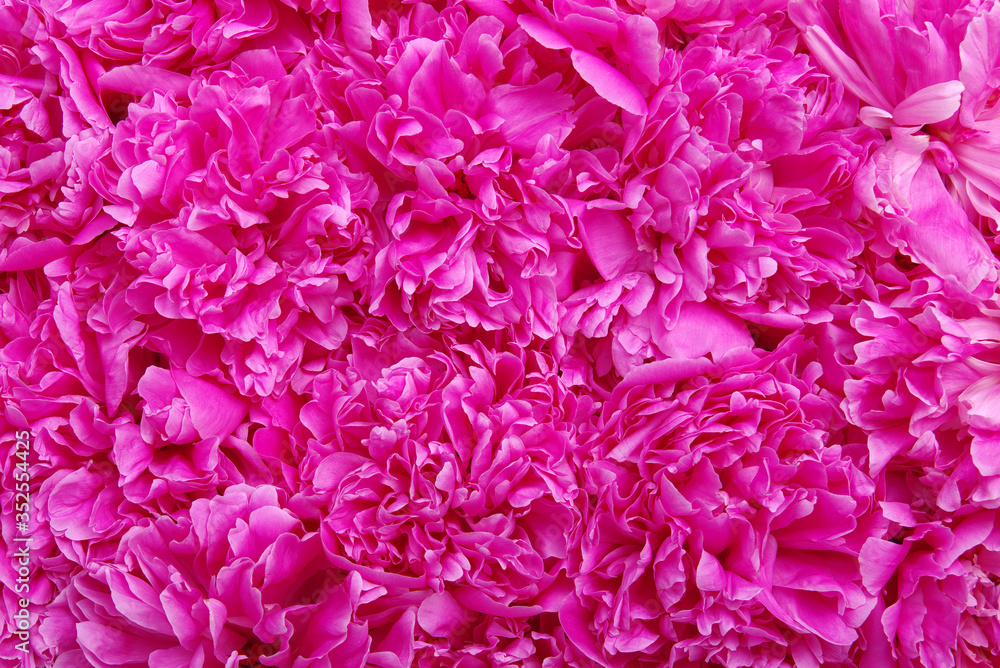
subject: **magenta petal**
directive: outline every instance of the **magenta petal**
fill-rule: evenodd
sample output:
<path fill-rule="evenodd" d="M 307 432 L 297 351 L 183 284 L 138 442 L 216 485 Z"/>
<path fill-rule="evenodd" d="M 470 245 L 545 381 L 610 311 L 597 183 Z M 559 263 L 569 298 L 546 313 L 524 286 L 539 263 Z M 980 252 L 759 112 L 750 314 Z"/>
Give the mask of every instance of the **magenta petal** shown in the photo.
<path fill-rule="evenodd" d="M 539 141 L 547 135 L 555 139 L 556 146 L 561 144 L 573 129 L 573 117 L 568 111 L 573 102 L 571 96 L 557 92 L 558 77 L 551 76 L 538 83 L 527 86 L 498 85 L 489 94 L 490 109 L 504 119 L 499 131 L 516 151 L 526 155 L 534 155 Z"/>
<path fill-rule="evenodd" d="M 343 18 L 344 34 L 347 45 L 353 49 L 364 51 L 370 50 L 371 46 L 372 19 L 370 13 L 368 0 L 342 0 L 341 7 Z"/>
<path fill-rule="evenodd" d="M 176 647 L 155 651 L 150 654 L 149 661 L 149 666 L 159 666 L 163 668 L 189 668 L 193 665 L 202 665 L 203 657 L 200 662 L 195 657 L 196 653 L 182 647 Z M 198 652 L 204 653 L 199 644 Z"/>
<path fill-rule="evenodd" d="M 966 415 L 969 423 L 973 428 L 995 430 L 1000 427 L 1000 377 L 993 375 L 984 377 L 973 383 L 960 394 L 959 399 Z"/>
<path fill-rule="evenodd" d="M 596 92 L 603 98 L 629 112 L 638 116 L 642 116 L 648 114 L 648 106 L 645 99 L 637 87 L 619 71 L 597 56 L 585 51 L 574 49 L 571 56 L 574 67 L 583 79 L 593 86 Z"/>
<path fill-rule="evenodd" d="M 848 57 L 841 48 L 836 45 L 822 28 L 811 26 L 805 29 L 804 39 L 814 56 L 822 62 L 825 68 L 842 80 L 847 87 L 862 100 L 883 109 L 888 110 L 892 108 L 891 104 L 871 80 L 862 71 L 855 61 Z"/>
<path fill-rule="evenodd" d="M 971 128 L 980 112 L 987 106 L 989 98 L 995 88 L 990 82 L 1000 51 L 1000 6 L 994 4 L 989 10 L 974 17 L 970 23 L 959 49 L 962 68 L 959 77 L 965 88 L 963 95 L 960 119 L 963 125 Z"/>
<path fill-rule="evenodd" d="M 631 387 L 666 382 L 670 382 L 692 377 L 705 372 L 712 367 L 712 362 L 704 358 L 695 359 L 670 359 L 644 364 L 631 371 L 617 386 L 615 390 L 616 395 L 624 392 Z"/>
<path fill-rule="evenodd" d="M 908 546 L 887 541 L 872 537 L 867 540 L 861 550 L 860 559 L 861 572 L 865 588 L 873 594 L 877 594 L 896 573 L 896 569 L 906 556 L 909 550 Z"/>
<path fill-rule="evenodd" d="M 696 581 L 698 588 L 704 591 L 722 591 L 726 586 L 726 574 L 720 563 L 716 557 L 704 551 L 698 563 L 696 574 Z"/>
<path fill-rule="evenodd" d="M 182 370 L 174 369 L 171 374 L 181 394 L 190 403 L 192 420 L 195 428 L 202 438 L 227 437 L 242 422 L 247 412 L 247 401 L 226 392 L 214 384 L 193 376 Z"/>
<path fill-rule="evenodd" d="M 414 634 L 416 623 L 416 614 L 413 607 L 405 611 L 390 629 L 381 643 L 374 648 L 368 659 L 370 663 L 386 668 L 405 668 L 412 665 L 414 654 Z"/>
<path fill-rule="evenodd" d="M 546 48 L 558 50 L 572 48 L 572 45 L 564 36 L 541 19 L 534 16 L 522 15 L 517 18 L 518 23 L 533 39 Z"/>
<path fill-rule="evenodd" d="M 1000 433 L 993 431 L 985 431 L 973 430 L 973 435 L 970 450 L 973 463 L 983 476 L 1000 476 Z"/>
<path fill-rule="evenodd" d="M 133 663 L 145 665 L 152 651 L 168 648 L 169 643 L 126 633 L 117 629 L 101 625 L 95 622 L 85 621 L 77 624 L 77 632 L 80 645 L 86 650 L 106 664 L 118 665 Z"/>
<path fill-rule="evenodd" d="M 741 319 L 726 312 L 714 305 L 704 302 L 685 302 L 681 307 L 676 323 L 673 328 L 657 336 L 657 345 L 668 357 L 695 358 L 710 353 L 717 360 L 728 351 L 737 348 L 753 348 L 753 339 L 746 325 Z"/>
<path fill-rule="evenodd" d="M 924 263 L 942 278 L 951 277 L 957 280 L 971 292 L 984 280 L 995 280 L 997 273 L 996 262 L 982 236 L 970 223 L 966 213 L 948 193 L 937 170 L 932 161 L 926 160 L 917 170 L 908 192 L 911 206 L 909 217 L 913 221 L 904 227 L 903 234 L 915 259 Z"/>
<path fill-rule="evenodd" d="M 580 214 L 580 230 L 584 246 L 594 265 L 606 280 L 612 280 L 623 274 L 638 271 L 652 272 L 652 259 L 648 253 L 640 251 L 633 229 L 621 215 L 614 211 L 600 208 L 586 208 Z"/>
<path fill-rule="evenodd" d="M 455 590 L 454 596 L 456 600 L 470 610 L 499 617 L 512 618 L 525 618 L 534 616 L 542 612 L 541 606 L 526 606 L 506 605 L 497 601 L 481 590 L 473 588 L 464 587 Z"/>
<path fill-rule="evenodd" d="M 586 656 L 593 661 L 602 662 L 602 654 L 590 626 L 593 617 L 580 603 L 576 595 L 571 594 L 565 600 L 559 611 L 559 621 L 562 628 L 571 642 Z"/>
<path fill-rule="evenodd" d="M 67 247 L 65 242 L 57 238 L 34 241 L 26 237 L 17 237 L 0 258 L 0 271 L 25 271 L 42 267 L 64 255 Z"/>
<path fill-rule="evenodd" d="M 102 88 L 141 97 L 151 91 L 157 91 L 163 93 L 172 93 L 179 97 L 186 96 L 188 88 L 192 81 L 192 77 L 153 66 L 147 65 L 123 65 L 112 69 L 101 75 L 98 79 L 98 83 Z"/>
<path fill-rule="evenodd" d="M 453 631 L 462 627 L 468 622 L 470 614 L 448 591 L 431 595 L 422 601 L 417 612 L 417 622 L 422 629 L 432 636 L 439 637 L 448 637 Z"/>

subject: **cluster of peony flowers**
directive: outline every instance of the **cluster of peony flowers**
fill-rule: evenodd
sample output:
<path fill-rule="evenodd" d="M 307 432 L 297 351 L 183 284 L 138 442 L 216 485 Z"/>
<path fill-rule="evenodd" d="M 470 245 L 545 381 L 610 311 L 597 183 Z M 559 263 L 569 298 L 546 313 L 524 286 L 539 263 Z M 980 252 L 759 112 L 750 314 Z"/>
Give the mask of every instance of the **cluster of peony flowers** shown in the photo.
<path fill-rule="evenodd" d="M 0 544 L 0 668 L 515 668 L 886 668 L 986 668 L 1000 664 L 1000 0 L 927 3 L 880 0 L 433 0 L 0 0 Z M 29 432 L 30 521 L 16 520 L 19 445 Z M 28 576 L 15 558 L 30 535 Z"/>

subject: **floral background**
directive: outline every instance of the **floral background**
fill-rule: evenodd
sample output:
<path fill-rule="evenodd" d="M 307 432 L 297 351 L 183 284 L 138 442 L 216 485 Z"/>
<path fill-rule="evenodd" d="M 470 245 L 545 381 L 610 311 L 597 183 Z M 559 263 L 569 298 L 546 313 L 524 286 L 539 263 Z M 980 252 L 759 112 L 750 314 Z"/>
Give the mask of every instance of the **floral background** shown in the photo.
<path fill-rule="evenodd" d="M 1000 16 L 997 0 L 586 0 L 0 0 L 0 443 L 3 456 L 0 666 L 69 668 L 339 668 L 842 667 L 989 667 L 1000 663 Z M 18 585 L 15 497 L 17 433 L 30 431 L 30 579 Z M 27 645 L 15 618 L 24 597 L 31 612 Z"/>

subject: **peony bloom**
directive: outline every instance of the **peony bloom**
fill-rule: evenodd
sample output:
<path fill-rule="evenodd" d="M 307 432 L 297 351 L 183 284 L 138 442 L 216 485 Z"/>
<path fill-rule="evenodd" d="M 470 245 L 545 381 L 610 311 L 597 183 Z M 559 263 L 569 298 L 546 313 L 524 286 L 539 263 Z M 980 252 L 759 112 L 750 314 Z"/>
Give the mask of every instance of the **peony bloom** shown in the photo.
<path fill-rule="evenodd" d="M 862 102 L 859 120 L 885 133 L 889 142 L 879 154 L 865 186 L 867 203 L 888 228 L 888 241 L 942 278 L 952 279 L 979 296 L 990 294 L 997 284 L 997 266 L 980 234 L 995 235 L 1000 217 L 996 207 L 998 193 L 990 164 L 996 157 L 995 81 L 991 76 L 998 55 L 988 43 L 1000 20 L 1000 7 L 995 2 L 963 3 L 923 8 L 883 2 L 864 5 L 853 0 L 839 3 L 839 11 L 833 14 L 811 2 L 794 2 L 792 14 L 814 56 Z M 915 58 L 931 64 L 927 67 L 910 67 Z M 937 246 L 941 238 L 947 238 L 947 247 Z"/>
<path fill-rule="evenodd" d="M 476 656 L 485 638 L 522 632 L 528 617 L 550 625 L 569 584 L 565 575 L 570 549 L 582 529 L 577 461 L 580 428 L 592 422 L 596 404 L 585 395 L 577 397 L 553 372 L 552 358 L 495 340 L 495 348 L 476 343 L 445 342 L 422 335 L 372 333 L 354 340 L 348 367 L 313 382 L 316 395 L 343 397 L 343 403 L 317 399 L 302 408 L 303 423 L 315 436 L 303 465 L 303 477 L 312 481 L 300 499 L 320 506 L 322 544 L 331 562 L 388 587 L 403 587 L 427 597 L 417 614 L 418 635 L 425 644 L 417 656 Z"/>
<path fill-rule="evenodd" d="M 744 320 L 758 327 L 798 328 L 832 318 L 831 306 L 863 285 L 865 276 L 856 263 L 869 233 L 854 222 L 861 209 L 853 191 L 855 177 L 881 139 L 874 130 L 849 128 L 856 104 L 839 83 L 820 70 L 812 57 L 802 52 L 787 21 L 760 18 L 744 37 L 705 35 L 666 55 L 660 64 L 662 81 L 651 97 L 647 118 L 623 124 L 621 184 L 616 195 L 579 207 L 580 233 L 589 259 L 605 283 L 583 288 L 569 298 L 561 328 L 564 335 L 610 336 L 611 356 L 620 375 L 649 358 L 718 356 L 730 349 L 752 345 Z M 711 333 L 697 341 L 700 330 Z"/>
<path fill-rule="evenodd" d="M 999 545 L 994 513 L 964 508 L 944 522 L 928 521 L 923 513 L 910 511 L 890 482 L 883 505 L 895 535 L 892 542 L 871 541 L 862 548 L 861 560 L 865 586 L 871 593 L 881 594 L 878 605 L 865 625 L 868 651 L 857 657 L 861 668 L 892 662 L 901 666 L 973 667 L 994 665 L 997 661 L 999 632 L 995 568 Z"/>
<path fill-rule="evenodd" d="M 379 81 L 362 80 L 361 65 L 333 47 L 318 47 L 314 65 L 344 99 L 320 90 L 331 105 L 352 119 L 339 132 L 348 149 L 350 167 L 375 172 L 386 207 L 385 220 L 389 238 L 375 259 L 373 314 L 386 316 L 398 328 L 416 327 L 424 333 L 464 325 L 511 332 L 522 345 L 535 338 L 550 339 L 556 332 L 557 300 L 565 288 L 556 281 L 562 266 L 580 249 L 567 203 L 552 193 L 566 183 L 567 150 L 563 146 L 575 127 L 572 91 L 579 81 L 553 73 L 540 77 L 531 73 L 538 60 L 553 57 L 531 43 L 522 29 L 504 37 L 505 23 L 494 17 L 471 18 L 459 5 L 438 13 L 423 4 L 411 16 L 390 18 L 375 44 L 375 62 L 371 65 Z"/>
<path fill-rule="evenodd" d="M 302 56 L 311 39 L 309 29 L 293 4 L 257 0 L 217 3 L 196 0 L 179 3 L 153 0 L 136 3 L 124 2 L 97 3 L 45 0 L 38 3 L 53 33 L 64 33 L 69 41 L 82 50 L 106 61 L 147 66 L 138 70 L 145 77 L 153 77 L 158 70 L 189 71 L 193 68 L 229 63 L 239 53 L 248 49 L 276 47 L 286 63 Z"/>
<path fill-rule="evenodd" d="M 1000 403 L 998 95 L 1000 0 L 922 4 L 869 0 L 386 1 L 350 0 L 11 0 L 0 8 L 0 449 L 2 468 L 0 666 L 378 668 L 990 667 L 1000 661 Z M 28 526 L 12 512 L 26 468 L 31 473 Z M 22 595 L 33 627 L 26 656 L 15 644 Z M 21 571 L 15 536 L 32 534 L 29 574 Z M 31 432 L 30 460 L 20 464 L 14 443 Z"/>
<path fill-rule="evenodd" d="M 379 624 L 358 619 L 358 607 L 381 597 L 385 590 L 365 582 L 356 572 L 339 578 L 324 558 L 317 533 L 306 530 L 300 520 L 287 509 L 284 495 L 273 487 L 235 485 L 216 498 L 197 500 L 177 517 L 143 521 L 124 536 L 115 562 L 78 576 L 66 594 L 67 611 L 52 620 L 48 634 L 65 639 L 67 651 L 78 649 L 94 666 L 143 666 L 165 661 L 196 662 L 202 666 L 233 667 L 245 661 L 263 661 L 276 666 L 363 666 L 370 650 L 378 652 L 369 635 Z M 76 622 L 75 641 L 62 634 L 61 627 Z M 392 649 L 400 643 L 381 643 Z M 127 618 L 116 612 L 130 610 Z"/>
<path fill-rule="evenodd" d="M 0 420 L 4 459 L 4 489 L 1 499 L 7 511 L 0 522 L 4 551 L 9 557 L 0 573 L 4 586 L 4 625 L 0 641 L 4 657 L 25 657 L 13 647 L 22 640 L 11 634 L 16 628 L 12 615 L 20 608 L 20 598 L 28 599 L 32 626 L 36 627 L 57 592 L 65 588 L 82 564 L 97 563 L 114 554 L 116 540 L 137 520 L 138 512 L 121 495 L 115 469 L 107 463 L 112 442 L 109 436 L 116 424 L 104 411 L 105 385 L 94 378 L 102 363 L 99 347 L 89 332 L 81 335 L 80 316 L 67 283 L 56 287 L 38 277 L 41 271 L 5 274 L 0 302 L 0 361 L 3 411 Z M 17 525 L 14 508 L 25 501 L 16 497 L 18 486 L 16 442 L 27 435 L 27 469 L 30 498 L 27 531 Z M 55 659 L 54 651 L 34 634 L 27 659 L 40 665 Z M 31 535 L 28 582 L 19 584 L 20 558 L 14 553 L 23 546 L 14 537 Z"/>
<path fill-rule="evenodd" d="M 857 379 L 846 382 L 844 406 L 851 421 L 868 433 L 870 471 L 875 475 L 884 469 L 910 471 L 920 488 L 918 507 L 928 503 L 927 511 L 953 513 L 966 504 L 996 509 L 997 468 L 995 462 L 996 417 L 992 392 L 997 380 L 994 357 L 1000 336 L 995 321 L 998 311 L 994 301 L 977 304 L 947 296 L 946 285 L 933 275 L 913 281 L 912 287 L 888 294 L 887 305 L 864 302 L 852 321 L 863 338 L 855 345 Z"/>
<path fill-rule="evenodd" d="M 247 440 L 248 426 L 243 424 L 247 416 L 248 402 L 241 397 L 234 396 L 212 381 L 192 376 L 181 369 L 166 370 L 150 365 L 137 382 L 138 408 L 142 416 L 138 424 L 130 423 L 120 424 L 114 431 L 113 460 L 122 477 L 119 483 L 129 501 L 160 512 L 170 512 L 187 506 L 192 499 L 223 486 L 242 483 L 263 484 L 274 482 L 273 476 Z"/>
<path fill-rule="evenodd" d="M 101 200 L 92 183 L 94 163 L 111 143 L 105 115 L 95 102 L 92 107 L 79 100 L 75 86 L 58 78 L 68 61 L 77 57 L 69 51 L 61 52 L 44 34 L 33 11 L 19 1 L 0 8 L 0 232 L 0 268 L 6 271 L 23 271 L 39 268 L 66 253 L 67 234 L 74 234 L 100 217 Z M 87 108 L 86 119 L 81 116 L 79 107 Z"/>
<path fill-rule="evenodd" d="M 833 396 L 814 385 L 820 370 L 803 338 L 793 337 L 765 358 L 745 352 L 732 353 L 716 366 L 706 360 L 667 360 L 638 367 L 620 384 L 603 408 L 601 433 L 593 440 L 593 460 L 588 467 L 588 488 L 598 499 L 580 548 L 575 591 L 559 614 L 571 642 L 600 665 L 631 665 L 638 660 L 667 665 L 781 666 L 790 661 L 805 665 L 844 662 L 876 600 L 863 586 L 858 554 L 867 540 L 878 540 L 884 525 L 873 503 L 874 483 L 854 463 L 836 430 L 845 425 Z"/>
<path fill-rule="evenodd" d="M 229 394 L 210 382 L 194 377 L 182 370 L 168 370 L 157 367 L 149 367 L 139 381 L 137 390 L 144 401 L 141 429 L 144 439 L 153 443 L 158 436 L 168 443 L 181 445 L 191 443 L 199 439 L 222 439 L 228 437 L 242 421 L 246 414 L 246 402 Z"/>
<path fill-rule="evenodd" d="M 272 50 L 244 60 L 252 78 L 220 73 L 211 80 L 191 83 L 189 103 L 182 103 L 172 94 L 150 93 L 141 104 L 132 106 L 104 163 L 108 172 L 108 189 L 116 202 L 105 209 L 125 225 L 114 233 L 123 243 L 125 257 L 139 275 L 126 290 L 126 301 L 150 322 L 164 324 L 150 335 L 162 340 L 161 350 L 199 350 L 211 350 L 241 393 L 263 395 L 284 389 L 308 346 L 334 350 L 346 337 L 348 310 L 363 298 L 373 240 L 363 211 L 368 205 L 370 180 L 345 170 L 333 148 L 310 143 L 320 138 L 319 122 L 303 93 L 291 92 L 293 84 Z M 250 128 L 263 123 L 269 130 L 258 138 Z"/>

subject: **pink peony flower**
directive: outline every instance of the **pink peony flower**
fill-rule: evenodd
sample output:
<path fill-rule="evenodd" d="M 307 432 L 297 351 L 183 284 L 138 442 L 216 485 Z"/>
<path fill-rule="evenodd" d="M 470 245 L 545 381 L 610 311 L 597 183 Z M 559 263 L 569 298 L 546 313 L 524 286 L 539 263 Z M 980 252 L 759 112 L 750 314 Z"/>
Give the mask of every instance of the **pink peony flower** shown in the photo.
<path fill-rule="evenodd" d="M 381 597 L 386 591 L 363 581 L 357 573 L 337 578 L 322 554 L 317 533 L 305 530 L 301 521 L 285 507 L 285 498 L 275 487 L 235 485 L 216 498 L 199 500 L 177 517 L 144 521 L 124 535 L 116 562 L 77 577 L 67 595 L 68 611 L 52 622 L 50 634 L 57 637 L 59 625 L 76 622 L 78 648 L 86 659 L 97 666 L 154 664 L 164 660 L 194 662 L 207 666 L 234 666 L 243 661 L 263 661 L 276 666 L 362 666 L 373 645 L 369 633 L 381 624 L 358 620 L 358 607 Z M 401 643 L 382 643 L 387 654 Z"/>
<path fill-rule="evenodd" d="M 999 265 L 1000 173 L 996 172 L 999 2 L 636 0 L 618 3 L 451 0 L 447 2 L 12 0 L 0 8 L 0 438 L 1 486 L 0 665 L 339 668 L 694 666 L 971 668 L 996 665 L 1000 654 L 1000 560 Z M 26 607 L 32 637 L 19 647 L 18 613 Z M 16 515 L 27 474 L 32 508 Z M 30 433 L 31 451 L 22 463 L 16 442 Z M 24 572 L 17 540 L 32 535 Z"/>
<path fill-rule="evenodd" d="M 889 660 L 901 666 L 987 666 L 996 662 L 998 633 L 996 588 L 991 575 L 996 560 L 998 545 L 994 513 L 962 509 L 946 522 L 927 522 L 908 510 L 905 503 L 896 499 L 890 487 L 883 505 L 897 532 L 892 542 L 871 541 L 862 549 L 861 560 L 865 586 L 873 593 L 882 593 L 881 600 L 866 624 L 866 634 L 869 638 L 868 651 L 859 657 L 859 665 L 864 668 Z"/>
<path fill-rule="evenodd" d="M 139 70 L 149 77 L 159 68 L 172 71 L 229 63 L 238 54 L 249 49 L 276 47 L 286 64 L 303 55 L 311 40 L 310 30 L 302 16 L 296 13 L 296 3 L 280 3 L 265 1 L 214 3 L 200 1 L 176 3 L 154 0 L 140 3 L 115 2 L 94 4 L 85 2 L 65 3 L 47 1 L 39 3 L 52 32 L 63 32 L 78 48 L 107 61 L 122 63 L 139 63 L 152 67 Z M 323 12 L 325 7 L 313 7 Z"/>
<path fill-rule="evenodd" d="M 731 353 L 716 367 L 706 360 L 666 360 L 636 368 L 617 388 L 602 413 L 602 430 L 593 442 L 594 459 L 588 466 L 588 489 L 599 496 L 582 543 L 575 592 L 560 610 L 560 618 L 573 645 L 600 665 L 628 665 L 644 656 L 667 665 L 696 665 L 699 661 L 728 666 L 778 666 L 791 659 L 803 665 L 844 662 L 876 600 L 863 587 L 858 554 L 867 540 L 877 540 L 884 524 L 872 503 L 874 484 L 856 465 L 837 431 L 844 423 L 833 396 L 814 385 L 820 369 L 801 337 L 788 340 L 772 354 L 761 358 L 745 352 Z"/>
<path fill-rule="evenodd" d="M 579 387 L 573 391 L 557 377 L 550 357 L 495 340 L 498 351 L 487 345 L 373 331 L 353 340 L 349 366 L 322 374 L 312 385 L 317 396 L 338 396 L 336 403 L 316 399 L 302 408 L 303 422 L 313 436 L 302 464 L 303 478 L 312 480 L 301 499 L 322 506 L 320 531 L 325 552 L 335 565 L 361 573 L 367 580 L 428 595 L 417 616 L 418 636 L 426 643 L 417 658 L 430 656 L 475 657 L 486 637 L 507 637 L 534 616 L 550 624 L 570 584 L 564 575 L 570 548 L 582 528 L 577 462 L 581 426 L 592 422 L 596 406 Z"/>
<path fill-rule="evenodd" d="M 751 344 L 741 319 L 766 327 L 797 328 L 831 318 L 830 307 L 845 293 L 856 291 L 866 279 L 857 264 L 867 232 L 851 221 L 861 211 L 852 189 L 855 176 L 880 140 L 875 131 L 850 129 L 854 104 L 839 83 L 818 70 L 810 56 L 798 52 L 788 25 L 776 19 L 756 21 L 745 38 L 703 36 L 664 58 L 659 68 L 665 73 L 644 122 L 624 126 L 622 187 L 614 201 L 590 204 L 580 215 L 581 236 L 590 259 L 608 287 L 587 287 L 571 297 L 561 329 L 568 336 L 581 330 L 582 317 L 601 323 L 601 329 L 582 327 L 585 336 L 609 336 L 617 371 L 622 375 L 644 360 L 712 354 Z M 630 284 L 629 306 L 621 311 L 618 300 L 626 281 Z M 696 341 L 689 332 L 711 331 L 708 340 Z M 810 174 L 802 165 L 823 165 Z M 654 280 L 647 281 L 629 272 L 641 272 Z"/>
<path fill-rule="evenodd" d="M 997 284 L 995 261 L 985 249 L 979 230 L 995 235 L 1000 215 L 996 208 L 998 195 L 989 163 L 995 152 L 995 83 L 989 76 L 996 64 L 997 50 L 990 46 L 990 32 L 1000 19 L 997 3 L 961 3 L 923 8 L 881 2 L 864 7 L 853 1 L 840 3 L 839 12 L 831 14 L 811 2 L 794 3 L 792 15 L 815 57 L 863 102 L 859 120 L 885 133 L 890 142 L 880 154 L 868 205 L 891 224 L 890 241 L 916 261 L 926 264 L 941 278 L 955 277 L 967 290 L 988 294 Z M 944 252 L 934 243 L 947 236 L 950 248 Z M 909 67 L 915 57 L 932 64 L 926 67 Z M 958 275 L 959 266 L 972 268 L 968 275 Z M 945 194 L 946 185 L 956 198 Z"/>
<path fill-rule="evenodd" d="M 330 351 L 340 345 L 347 333 L 347 310 L 362 299 L 373 238 L 364 217 L 353 209 L 365 209 L 370 181 L 344 169 L 332 148 L 312 147 L 319 122 L 302 93 L 290 93 L 291 83 L 273 52 L 260 52 L 244 61 L 256 79 L 220 74 L 211 81 L 192 83 L 190 106 L 154 91 L 132 110 L 118 132 L 106 166 L 117 181 L 108 184 L 118 202 L 105 208 L 127 225 L 115 232 L 124 245 L 126 259 L 140 274 L 127 289 L 126 301 L 152 322 L 195 321 L 197 328 L 167 324 L 152 335 L 174 349 L 177 337 L 189 340 L 179 348 L 194 352 L 199 346 L 192 337 L 209 339 L 200 349 L 222 364 L 241 393 L 265 395 L 284 388 L 309 345 Z M 259 141 L 249 127 L 264 122 L 269 129 L 266 141 Z"/>
<path fill-rule="evenodd" d="M 864 302 L 852 321 L 863 338 L 855 346 L 857 379 L 845 383 L 845 407 L 852 422 L 868 433 L 870 472 L 901 470 L 913 472 L 915 485 L 920 487 L 918 508 L 928 503 L 927 511 L 953 513 L 966 504 L 995 508 L 996 469 L 993 444 L 998 423 L 993 408 L 992 389 L 996 380 L 993 358 L 998 339 L 995 322 L 997 305 L 992 302 L 974 304 L 948 297 L 940 280 L 932 276 L 915 280 L 910 288 L 891 292 L 891 306 Z"/>

